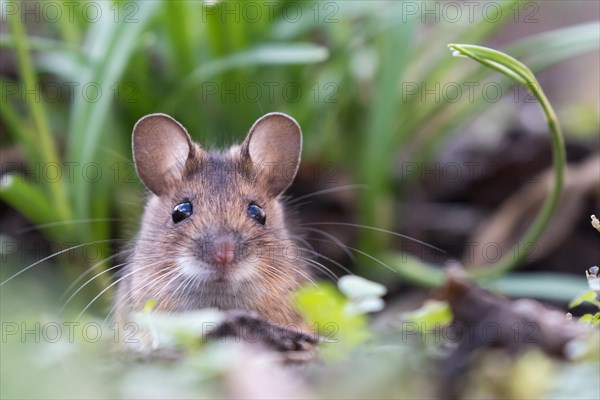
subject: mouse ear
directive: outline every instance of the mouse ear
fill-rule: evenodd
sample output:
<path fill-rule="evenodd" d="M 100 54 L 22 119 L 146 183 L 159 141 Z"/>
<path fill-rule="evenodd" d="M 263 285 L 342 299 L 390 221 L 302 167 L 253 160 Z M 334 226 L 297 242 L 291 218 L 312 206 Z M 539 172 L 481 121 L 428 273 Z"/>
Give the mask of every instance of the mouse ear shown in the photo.
<path fill-rule="evenodd" d="M 165 114 L 151 114 L 143 117 L 134 125 L 132 139 L 132 150 L 137 174 L 143 182 L 154 194 L 159 195 L 164 193 L 172 180 L 180 178 L 185 164 L 193 148 L 191 139 L 185 128 L 173 118 Z"/>
<path fill-rule="evenodd" d="M 254 168 L 258 171 L 260 176 L 266 178 L 269 191 L 271 195 L 278 196 L 291 184 L 296 175 L 300 162 L 302 143 L 302 135 L 300 125 L 291 117 L 282 113 L 269 113 L 257 120 L 250 130 L 242 146 L 243 155 L 250 158 Z"/>

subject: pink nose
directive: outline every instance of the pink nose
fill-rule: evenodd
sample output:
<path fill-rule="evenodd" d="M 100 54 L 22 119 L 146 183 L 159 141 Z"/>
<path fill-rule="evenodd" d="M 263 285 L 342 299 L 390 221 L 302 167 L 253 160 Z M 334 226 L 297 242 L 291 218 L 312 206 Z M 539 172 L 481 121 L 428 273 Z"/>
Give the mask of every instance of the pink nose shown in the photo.
<path fill-rule="evenodd" d="M 235 243 L 233 239 L 228 235 L 224 235 L 217 237 L 214 241 L 214 251 L 212 255 L 212 260 L 214 264 L 226 266 L 232 264 L 235 258 Z"/>

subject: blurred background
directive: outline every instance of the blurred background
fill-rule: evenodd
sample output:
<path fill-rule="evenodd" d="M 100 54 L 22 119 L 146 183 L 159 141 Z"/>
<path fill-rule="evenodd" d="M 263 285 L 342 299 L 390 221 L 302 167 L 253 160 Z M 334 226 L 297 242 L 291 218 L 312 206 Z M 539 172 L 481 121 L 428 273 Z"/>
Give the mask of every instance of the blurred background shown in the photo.
<path fill-rule="evenodd" d="M 88 318 L 103 318 L 111 307 L 110 278 L 116 267 L 79 289 L 90 277 L 123 262 L 119 252 L 135 234 L 145 195 L 132 164 L 130 144 L 132 125 L 145 114 L 163 111 L 181 121 L 196 141 L 208 147 L 222 147 L 242 140 L 252 123 L 267 111 L 290 113 L 303 127 L 304 145 L 301 170 L 289 194 L 293 213 L 325 264 L 337 275 L 343 273 L 338 264 L 388 287 L 388 311 L 417 308 L 435 284 L 425 267 L 440 268 L 453 259 L 470 268 L 483 268 L 515 253 L 513 248 L 544 200 L 552 164 L 550 137 L 540 107 L 525 89 L 467 59 L 452 57 L 447 43 L 482 44 L 508 53 L 531 67 L 556 110 L 564 132 L 569 163 L 563 200 L 544 235 L 518 270 L 490 284 L 507 295 L 536 297 L 562 306 L 587 287 L 582 273 L 600 260 L 599 234 L 589 225 L 590 214 L 600 213 L 599 154 L 600 3 L 588 1 L 406 2 L 396 1 L 304 2 L 150 1 L 1 1 L 0 42 L 1 123 L 0 242 L 2 282 L 29 266 L 28 270 L 1 286 L 2 319 L 36 321 L 46 314 L 56 315 L 68 298 L 64 316 L 76 315 L 87 306 Z M 397 232 L 441 250 L 384 231 Z"/>

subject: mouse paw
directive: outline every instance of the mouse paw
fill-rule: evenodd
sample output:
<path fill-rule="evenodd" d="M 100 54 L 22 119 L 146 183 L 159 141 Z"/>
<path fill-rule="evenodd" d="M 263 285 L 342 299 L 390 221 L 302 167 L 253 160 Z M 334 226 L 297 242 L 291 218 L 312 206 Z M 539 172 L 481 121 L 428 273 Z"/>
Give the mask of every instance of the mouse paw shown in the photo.
<path fill-rule="evenodd" d="M 270 348 L 281 352 L 298 351 L 308 351 L 313 349 L 318 341 L 317 337 L 305 331 L 298 327 L 293 327 L 276 324 L 261 319 L 256 313 L 243 311 L 234 310 L 227 312 L 225 320 L 213 331 L 207 336 L 210 338 L 219 338 L 234 337 L 238 340 L 242 340 L 251 343 L 258 343 Z"/>

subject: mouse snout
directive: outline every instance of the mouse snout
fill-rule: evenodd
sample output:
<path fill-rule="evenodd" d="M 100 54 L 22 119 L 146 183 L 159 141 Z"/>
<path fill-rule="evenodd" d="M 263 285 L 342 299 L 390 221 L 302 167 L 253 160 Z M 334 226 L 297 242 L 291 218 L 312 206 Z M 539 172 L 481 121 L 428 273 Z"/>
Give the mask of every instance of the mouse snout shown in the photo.
<path fill-rule="evenodd" d="M 236 243 L 235 239 L 232 235 L 228 234 L 218 234 L 214 239 L 212 249 L 212 254 L 210 254 L 210 260 L 211 264 L 215 265 L 226 266 L 233 264 L 236 258 Z"/>

